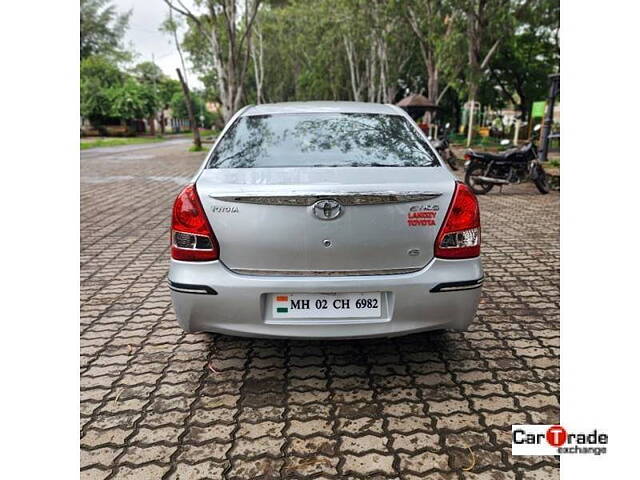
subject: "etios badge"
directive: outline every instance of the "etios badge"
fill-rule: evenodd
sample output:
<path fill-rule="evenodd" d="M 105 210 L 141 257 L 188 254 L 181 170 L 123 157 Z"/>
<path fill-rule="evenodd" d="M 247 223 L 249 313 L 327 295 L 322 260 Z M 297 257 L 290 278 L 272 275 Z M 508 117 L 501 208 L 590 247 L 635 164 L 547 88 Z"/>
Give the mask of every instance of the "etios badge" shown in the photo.
<path fill-rule="evenodd" d="M 318 218 L 322 220 L 331 220 L 337 218 L 342 212 L 342 205 L 335 200 L 327 199 L 323 199 L 325 200 L 320 200 L 313 204 L 312 209 L 314 215 Z"/>

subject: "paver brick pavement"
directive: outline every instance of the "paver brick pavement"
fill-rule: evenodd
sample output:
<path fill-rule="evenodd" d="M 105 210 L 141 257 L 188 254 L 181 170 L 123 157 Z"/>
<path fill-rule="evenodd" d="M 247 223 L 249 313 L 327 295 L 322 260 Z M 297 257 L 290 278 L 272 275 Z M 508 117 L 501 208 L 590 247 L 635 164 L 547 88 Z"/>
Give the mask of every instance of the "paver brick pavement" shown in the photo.
<path fill-rule="evenodd" d="M 512 423 L 556 423 L 559 418 L 559 194 L 539 195 L 532 185 L 515 186 L 481 197 L 483 251 L 486 279 L 478 315 L 469 331 L 460 333 L 422 334 L 382 340 L 319 342 L 259 340 L 208 334 L 185 334 L 176 323 L 166 283 L 170 208 L 177 192 L 196 170 L 204 156 L 186 152 L 186 145 L 155 145 L 147 149 L 84 153 L 81 162 L 81 415 L 80 419 L 81 479 L 317 478 L 390 479 L 558 479 L 560 462 L 554 457 L 511 457 L 510 430 Z"/>

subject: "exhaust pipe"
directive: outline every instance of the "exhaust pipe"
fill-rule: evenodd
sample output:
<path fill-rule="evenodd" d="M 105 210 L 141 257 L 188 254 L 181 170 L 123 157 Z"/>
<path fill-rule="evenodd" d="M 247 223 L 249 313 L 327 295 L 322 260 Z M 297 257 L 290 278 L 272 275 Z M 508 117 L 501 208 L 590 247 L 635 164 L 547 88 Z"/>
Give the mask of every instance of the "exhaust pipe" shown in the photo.
<path fill-rule="evenodd" d="M 501 185 L 505 185 L 509 184 L 509 181 L 503 179 L 499 179 L 490 177 L 482 176 L 473 176 L 472 178 L 477 181 L 484 183 L 487 183 Z"/>

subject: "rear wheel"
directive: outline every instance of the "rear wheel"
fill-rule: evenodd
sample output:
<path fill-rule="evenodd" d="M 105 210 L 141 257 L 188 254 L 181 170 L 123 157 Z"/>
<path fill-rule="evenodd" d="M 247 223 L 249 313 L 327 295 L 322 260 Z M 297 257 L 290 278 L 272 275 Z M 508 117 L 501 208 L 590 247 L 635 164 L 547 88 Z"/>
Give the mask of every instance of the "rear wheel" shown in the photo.
<path fill-rule="evenodd" d="M 545 194 L 549 193 L 550 189 L 548 180 L 548 176 L 541 165 L 537 164 L 534 168 L 535 168 L 535 173 L 533 181 L 538 190 L 541 194 Z"/>
<path fill-rule="evenodd" d="M 471 163 L 467 169 L 465 175 L 465 183 L 472 189 L 475 194 L 480 195 L 488 193 L 492 189 L 494 185 L 490 183 L 482 182 L 478 181 L 476 177 L 484 175 L 484 165 L 477 163 Z"/>
<path fill-rule="evenodd" d="M 450 149 L 447 155 L 446 160 L 452 170 L 456 171 L 458 170 L 457 163 L 457 158 L 453 152 Z"/>

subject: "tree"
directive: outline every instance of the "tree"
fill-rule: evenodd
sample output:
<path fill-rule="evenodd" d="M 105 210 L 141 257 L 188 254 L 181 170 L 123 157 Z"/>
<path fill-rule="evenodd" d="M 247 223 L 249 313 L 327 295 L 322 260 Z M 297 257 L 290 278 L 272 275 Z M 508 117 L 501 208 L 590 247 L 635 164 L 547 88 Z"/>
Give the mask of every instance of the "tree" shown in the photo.
<path fill-rule="evenodd" d="M 80 70 L 80 114 L 95 125 L 100 125 L 111 116 L 111 110 L 110 99 L 107 93 L 108 89 L 117 87 L 123 84 L 125 76 L 114 63 L 101 56 L 91 56 L 81 61 Z"/>
<path fill-rule="evenodd" d="M 185 100 L 184 91 L 178 91 L 173 96 L 169 104 L 175 118 L 188 118 L 187 102 Z M 191 103 L 193 111 L 199 113 L 204 111 L 204 102 L 200 96 L 194 92 L 191 92 Z"/>
<path fill-rule="evenodd" d="M 203 116 L 202 124 L 205 128 L 209 128 L 214 124 L 215 118 L 213 114 L 207 110 L 204 98 L 201 92 L 190 92 L 192 110 L 197 117 Z M 187 103 L 185 99 L 184 92 L 180 90 L 175 93 L 169 103 L 169 105 L 175 118 L 188 118 Z"/>
<path fill-rule="evenodd" d="M 125 13 L 118 14 L 114 5 L 111 4 L 111 0 L 80 0 L 80 58 L 84 59 L 94 55 L 100 55 L 115 60 L 125 60 L 129 58 L 122 45 L 122 39 L 126 31 L 131 14 L 131 10 Z"/>
<path fill-rule="evenodd" d="M 161 27 L 161 30 L 172 34 L 182 67 L 182 71 L 176 67 L 176 71 L 182 91 L 189 120 L 193 135 L 195 148 L 199 150 L 202 148 L 201 139 L 197 122 L 195 118 L 188 81 L 187 70 L 185 64 L 184 58 L 178 37 L 178 22 L 174 21 L 173 16 L 173 9 L 169 7 L 169 15 Z"/>
<path fill-rule="evenodd" d="M 160 119 L 159 117 L 161 134 L 165 134 L 165 110 L 170 107 L 171 100 L 175 94 L 182 90 L 178 81 L 165 76 L 159 82 L 157 86 L 157 98 L 159 102 L 160 114 Z"/>
<path fill-rule="evenodd" d="M 500 108 L 511 96 L 518 101 L 520 89 L 526 99 L 535 97 L 543 70 L 553 70 L 558 54 L 544 50 L 557 46 L 558 0 L 314 0 L 264 0 L 258 9 L 255 0 L 194 0 L 195 8 L 187 9 L 183 0 L 164 0 L 174 7 L 174 23 L 182 19 L 186 28 L 180 39 L 175 29 L 170 29 L 190 69 L 189 73 L 202 81 L 207 100 L 221 104 L 226 120 L 242 104 L 302 100 L 356 100 L 394 103 L 408 93 L 425 93 L 432 101 L 449 109 L 443 116 L 459 115 L 462 101 L 470 99 Z"/>
<path fill-rule="evenodd" d="M 262 6 L 256 18 L 257 29 L 254 34 L 255 60 L 250 63 L 252 73 L 247 80 L 247 102 L 257 102 L 258 83 L 261 83 L 261 101 L 278 101 L 315 99 L 393 102 L 399 89 L 399 80 L 414 54 L 413 49 L 406 47 L 414 41 L 404 26 L 397 3 L 390 0 L 318 0 L 314 2 L 292 0 L 275 5 L 273 1 Z M 195 42 L 188 35 L 190 58 L 194 61 Z M 262 35 L 262 49 L 258 32 Z"/>
<path fill-rule="evenodd" d="M 175 94 L 181 91 L 179 81 L 173 79 L 168 77 L 163 77 L 158 84 L 158 96 L 161 106 L 161 108 L 165 109 L 170 107 L 171 100 Z"/>
<path fill-rule="evenodd" d="M 159 99 L 167 98 L 168 92 L 158 94 L 150 77 L 146 77 L 142 72 L 155 71 L 147 65 L 139 65 L 133 69 L 135 76 L 124 73 L 111 61 L 101 56 L 91 56 L 81 61 L 80 71 L 81 75 L 81 115 L 89 120 L 96 127 L 116 121 L 125 122 L 135 119 L 152 118 L 161 104 Z M 169 90 L 164 84 L 178 83 L 173 80 L 160 78 L 158 91 Z"/>
<path fill-rule="evenodd" d="M 445 91 L 463 67 L 460 61 L 462 57 L 456 50 L 463 40 L 461 15 L 453 9 L 451 3 L 443 0 L 414 0 L 404 5 L 405 18 L 407 22 L 418 41 L 422 61 L 426 71 L 426 97 L 435 105 L 439 104 Z"/>
<path fill-rule="evenodd" d="M 189 88 L 187 84 L 182 75 L 181 71 L 178 67 L 176 70 L 183 91 L 185 103 L 191 128 L 193 133 L 194 140 L 194 144 L 195 148 L 199 150 L 202 148 L 201 139 L 199 131 L 198 124 L 196 120 L 194 106 L 192 102 L 191 93 Z"/>
<path fill-rule="evenodd" d="M 545 0 L 536 2 L 530 2 L 518 13 L 518 27 L 511 35 L 505 36 L 501 46 L 496 53 L 489 67 L 490 73 L 489 80 L 497 86 L 504 99 L 519 108 L 523 121 L 528 118 L 532 102 L 545 98 L 549 87 L 548 74 L 559 72 L 559 47 L 558 43 L 559 21 L 559 0 Z"/>
<path fill-rule="evenodd" d="M 162 71 L 155 63 L 148 61 L 137 64 L 133 69 L 133 73 L 139 82 L 146 87 L 153 96 L 155 105 L 161 108 L 161 103 L 158 94 L 158 85 L 164 76 Z M 158 112 L 154 110 L 148 115 L 147 119 L 150 129 L 150 134 L 155 136 L 155 120 Z M 163 118 L 159 121 L 163 124 Z"/>
<path fill-rule="evenodd" d="M 341 20 L 342 38 L 346 55 L 353 98 L 355 101 L 367 100 L 371 102 L 388 102 L 392 92 L 389 88 L 389 42 L 392 35 L 397 28 L 397 18 L 390 15 L 388 2 L 381 0 L 364 1 L 360 0 L 350 0 L 345 2 Z"/>
<path fill-rule="evenodd" d="M 140 83 L 129 77 L 122 85 L 110 87 L 106 92 L 106 94 L 111 106 L 111 116 L 120 118 L 124 121 L 149 117 L 153 115 L 157 107 L 157 102 L 152 89 L 148 86 Z"/>
<path fill-rule="evenodd" d="M 142 83 L 149 84 L 156 84 L 162 80 L 165 76 L 164 74 L 158 65 L 151 61 L 143 61 L 145 62 L 138 63 L 131 71 L 136 78 Z"/>
<path fill-rule="evenodd" d="M 505 33 L 511 31 L 513 18 L 511 8 L 513 4 L 510 0 L 454 0 L 453 5 L 461 10 L 465 15 L 468 64 L 467 69 L 467 79 L 468 97 L 471 105 L 469 119 L 467 146 L 470 145 L 473 132 L 474 105 L 478 97 L 478 89 L 491 58 L 496 51 Z"/>
<path fill-rule="evenodd" d="M 256 41 L 251 46 L 250 52 L 252 63 L 255 82 L 256 96 L 256 103 L 258 104 L 263 103 L 264 99 L 263 89 L 264 81 L 264 39 L 263 34 L 258 22 L 256 20 L 255 25 L 255 29 Z"/>
<path fill-rule="evenodd" d="M 341 33 L 337 19 L 337 7 L 324 0 L 312 3 L 300 1 L 293 1 L 283 6 L 265 6 L 261 8 L 257 18 L 263 42 L 262 76 L 262 96 L 265 101 L 277 101 L 348 98 L 348 73 L 344 66 L 344 50 L 338 47 L 342 44 Z M 254 101 L 252 84 L 247 101 Z M 250 67 L 255 68 L 253 61 Z"/>
<path fill-rule="evenodd" d="M 164 0 L 167 5 L 176 12 L 182 15 L 193 25 L 203 41 L 209 46 L 217 83 L 218 91 L 222 106 L 222 114 L 226 122 L 239 109 L 243 101 L 245 84 L 250 56 L 253 26 L 258 9 L 261 0 L 245 0 L 240 9 L 237 0 L 204 0 L 196 4 L 204 6 L 205 12 L 195 12 L 187 7 L 179 0 Z"/>

